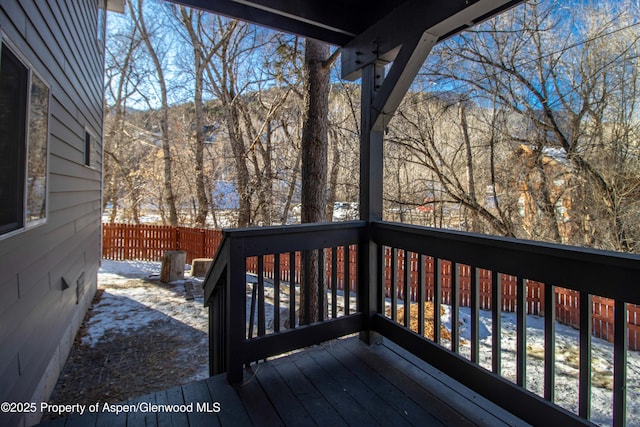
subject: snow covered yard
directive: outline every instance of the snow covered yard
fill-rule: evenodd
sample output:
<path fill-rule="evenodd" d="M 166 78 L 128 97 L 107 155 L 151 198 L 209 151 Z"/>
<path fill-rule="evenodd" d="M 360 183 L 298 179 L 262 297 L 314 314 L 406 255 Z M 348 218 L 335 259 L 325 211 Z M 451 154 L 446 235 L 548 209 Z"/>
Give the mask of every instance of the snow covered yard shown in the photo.
<path fill-rule="evenodd" d="M 556 403 L 573 412 L 578 413 L 579 334 L 579 330 L 556 322 L 556 379 L 555 383 Z M 613 344 L 599 338 L 592 337 L 592 414 L 591 421 L 600 425 L 611 425 L 613 401 Z M 542 396 L 544 384 L 544 317 L 528 315 L 526 322 L 527 358 L 526 378 L 528 390 Z M 640 353 L 635 351 L 627 351 L 627 426 L 640 426 Z M 502 363 L 502 375 L 511 381 L 516 382 L 516 314 L 503 312 L 501 316 L 502 328 L 501 351 Z M 491 370 L 491 322 L 491 311 L 480 311 L 480 365 Z M 470 359 L 471 317 L 469 308 L 464 307 L 460 309 L 460 335 L 462 339 L 460 347 L 460 354 Z M 445 313 L 442 319 L 446 328 L 451 329 L 450 306 L 444 306 Z"/>
<path fill-rule="evenodd" d="M 204 345 L 206 350 L 208 340 L 207 336 L 208 314 L 203 304 L 202 285 L 202 278 L 190 278 L 165 284 L 159 282 L 160 263 L 145 261 L 115 261 L 103 260 L 98 277 L 99 288 L 104 291 L 100 300 L 93 307 L 91 316 L 86 323 L 86 333 L 82 338 L 82 344 L 94 345 L 105 333 L 117 331 L 130 334 L 139 333 L 155 323 L 171 319 L 193 329 L 194 335 L 200 339 L 192 344 L 197 347 Z M 180 349 L 184 354 L 192 352 L 192 348 Z M 188 299 L 188 293 L 194 297 Z M 203 334 L 195 334 L 196 330 Z"/>
<path fill-rule="evenodd" d="M 103 260 L 98 276 L 98 292 L 79 332 L 65 366 L 52 395 L 50 403 L 62 404 L 75 403 L 88 404 L 100 402 L 120 402 L 135 397 L 208 377 L 208 314 L 204 306 L 200 279 L 191 279 L 164 284 L 159 282 L 160 262 L 126 261 L 118 262 Z"/>

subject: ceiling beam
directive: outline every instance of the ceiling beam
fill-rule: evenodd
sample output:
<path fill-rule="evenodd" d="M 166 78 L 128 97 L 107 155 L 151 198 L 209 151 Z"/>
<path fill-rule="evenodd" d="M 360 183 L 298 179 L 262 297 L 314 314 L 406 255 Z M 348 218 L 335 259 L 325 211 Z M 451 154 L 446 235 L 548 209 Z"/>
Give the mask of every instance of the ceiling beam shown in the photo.
<path fill-rule="evenodd" d="M 250 2 L 240 2 L 232 0 L 169 0 L 172 2 L 207 11 L 232 18 L 254 23 L 271 28 L 275 30 L 315 39 L 339 46 L 345 44 L 354 37 L 342 30 L 326 25 L 322 26 L 310 19 L 301 19 L 285 12 L 275 13 L 267 7 L 258 7 Z"/>
<path fill-rule="evenodd" d="M 232 0 L 235 2 L 266 11 L 282 16 L 294 19 L 335 32 L 345 34 L 352 38 L 357 35 L 349 30 L 350 24 L 350 13 L 336 13 L 334 7 L 340 6 L 334 1 L 317 2 L 294 0 Z"/>
<path fill-rule="evenodd" d="M 436 0 L 432 1 L 418 0 L 408 0 L 393 10 L 382 19 L 342 47 L 342 77 L 349 80 L 354 80 L 359 78 L 361 70 L 364 66 L 374 63 L 385 63 L 392 62 L 396 57 L 402 44 L 407 40 L 412 39 L 413 35 L 427 32 L 437 37 L 437 41 L 441 41 L 522 2 L 524 0 L 477 0 L 471 4 L 469 0 Z"/>

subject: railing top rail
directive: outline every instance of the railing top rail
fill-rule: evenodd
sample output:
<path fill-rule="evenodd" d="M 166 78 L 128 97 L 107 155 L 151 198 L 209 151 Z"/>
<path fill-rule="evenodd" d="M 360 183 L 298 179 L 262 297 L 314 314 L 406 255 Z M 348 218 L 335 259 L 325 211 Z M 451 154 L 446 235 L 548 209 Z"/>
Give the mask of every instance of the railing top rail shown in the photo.
<path fill-rule="evenodd" d="M 640 304 L 640 255 L 628 254 L 542 242 L 536 242 L 503 237 L 491 236 L 386 222 L 374 222 L 372 226 L 373 239 L 378 243 L 438 257 L 529 279 L 622 300 L 629 303 Z"/>
<path fill-rule="evenodd" d="M 301 224 L 286 226 L 275 226 L 227 230 L 223 230 L 224 236 L 232 241 L 233 250 L 245 256 L 251 256 L 280 253 L 321 248 L 355 243 L 355 239 L 366 226 L 366 221 L 348 221 L 350 222 Z"/>
<path fill-rule="evenodd" d="M 366 221 L 345 221 L 343 222 L 325 222 L 274 226 L 256 227 L 227 229 L 223 229 L 223 235 L 235 238 L 243 238 L 286 235 L 290 235 L 298 233 L 307 233 L 316 231 L 339 230 L 358 228 L 362 228 L 366 226 Z"/>
<path fill-rule="evenodd" d="M 217 285 L 223 278 L 224 273 L 232 257 L 248 257 L 260 255 L 273 254 L 345 245 L 355 243 L 361 232 L 366 226 L 366 221 L 351 221 L 347 222 L 302 224 L 286 226 L 274 226 L 223 230 L 223 238 L 220 248 L 204 282 L 204 300 L 207 305 Z"/>

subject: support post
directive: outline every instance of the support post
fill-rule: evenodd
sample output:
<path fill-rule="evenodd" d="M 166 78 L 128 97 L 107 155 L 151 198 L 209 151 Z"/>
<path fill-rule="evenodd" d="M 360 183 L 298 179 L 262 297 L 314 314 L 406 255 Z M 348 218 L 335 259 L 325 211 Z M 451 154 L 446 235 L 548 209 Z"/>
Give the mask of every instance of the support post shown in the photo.
<path fill-rule="evenodd" d="M 371 331 L 371 320 L 376 313 L 379 305 L 378 297 L 381 293 L 378 288 L 382 285 L 382 279 L 379 275 L 380 271 L 377 267 L 382 260 L 378 259 L 378 245 L 372 240 L 371 229 L 371 222 L 382 220 L 383 147 L 383 133 L 379 131 L 372 131 L 373 109 L 373 102 L 384 78 L 384 68 L 374 64 L 364 67 L 362 74 L 361 109 L 360 164 L 360 219 L 367 221 L 368 225 L 361 236 L 358 265 L 360 270 L 359 278 L 369 278 L 360 282 L 359 297 L 360 311 L 365 314 L 365 323 L 359 338 L 371 345 L 380 341 L 379 336 Z"/>
<path fill-rule="evenodd" d="M 383 145 L 384 131 L 423 63 L 437 40 L 437 36 L 421 30 L 403 43 L 389 71 L 389 75 L 385 77 L 385 69 L 377 60 L 362 66 L 361 103 L 360 168 L 360 218 L 368 224 L 360 242 L 359 261 L 360 277 L 369 279 L 361 281 L 360 300 L 360 311 L 366 316 L 361 339 L 371 344 L 380 339 L 372 335 L 371 320 L 376 313 L 384 308 L 384 299 L 380 300 L 382 293 L 383 279 L 377 266 L 382 262 L 378 245 L 373 241 L 372 230 L 372 222 L 383 220 Z"/>

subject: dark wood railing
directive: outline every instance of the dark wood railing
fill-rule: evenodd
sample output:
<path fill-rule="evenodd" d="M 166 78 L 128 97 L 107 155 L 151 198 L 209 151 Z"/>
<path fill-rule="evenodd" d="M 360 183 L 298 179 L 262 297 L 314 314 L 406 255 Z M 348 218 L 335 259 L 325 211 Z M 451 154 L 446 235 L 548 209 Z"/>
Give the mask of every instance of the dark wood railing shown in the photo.
<path fill-rule="evenodd" d="M 415 254 L 420 257 L 433 257 L 436 270 L 445 260 L 452 263 L 451 325 L 458 325 L 459 302 L 460 266 L 471 269 L 471 344 L 470 360 L 459 356 L 459 336 L 455 327 L 451 329 L 451 342 L 446 350 L 439 335 L 440 327 L 441 279 L 434 283 L 434 338 L 430 339 L 417 331 L 411 331 L 406 319 L 397 319 L 392 306 L 391 313 L 385 310 L 380 300 L 375 325 L 377 330 L 458 380 L 516 414 L 521 414 L 524 409 L 527 418 L 552 422 L 553 417 L 564 417 L 568 414 L 549 404 L 554 401 L 555 367 L 555 289 L 561 287 L 578 292 L 580 297 L 579 325 L 580 329 L 579 350 L 579 417 L 589 420 L 591 413 L 591 336 L 593 296 L 602 296 L 615 301 L 613 396 L 613 418 L 615 425 L 624 425 L 626 417 L 626 390 L 628 331 L 627 304 L 640 304 L 640 257 L 615 253 L 499 238 L 388 223 L 373 223 L 371 239 L 379 245 L 381 258 L 386 247 L 394 253 Z M 544 369 L 542 398 L 526 390 L 527 344 L 526 334 L 527 286 L 529 279 L 544 284 Z M 503 377 L 501 366 L 501 343 L 500 278 L 502 274 L 515 275 L 517 282 L 516 302 L 517 334 L 515 384 Z M 480 340 L 478 332 L 480 307 L 479 274 L 481 269 L 491 271 L 492 319 L 491 372 L 479 367 Z M 424 319 L 424 292 L 417 303 L 419 319 Z M 398 265 L 392 264 L 392 282 L 397 286 Z M 424 287 L 424 274 L 420 272 L 419 294 Z M 555 419 L 564 425 L 567 420 Z M 394 286 L 393 295 L 399 291 Z"/>
<path fill-rule="evenodd" d="M 186 252 L 188 264 L 195 258 L 214 258 L 222 238 L 222 230 L 138 224 L 126 224 L 108 223 L 103 225 L 103 258 L 114 260 L 161 260 L 164 252 L 171 250 L 182 250 Z M 593 336 L 614 342 L 614 300 L 594 295 L 592 302 L 593 307 L 591 329 Z M 579 329 L 579 291 L 555 287 L 555 309 L 556 321 Z M 517 277 L 502 273 L 499 278 L 501 294 L 500 303 L 503 312 L 516 312 Z M 542 315 L 544 311 L 544 284 L 528 280 L 527 285 L 527 314 Z M 630 350 L 640 351 L 640 306 L 628 305 L 628 345 Z M 480 310 L 492 310 L 491 285 L 491 271 L 480 269 L 478 273 L 478 285 L 480 289 Z M 471 268 L 460 263 L 458 296 L 462 307 L 470 307 Z M 443 259 L 438 268 L 441 278 L 441 296 L 443 304 L 451 304 L 452 263 Z M 418 254 L 410 252 L 409 267 L 409 293 L 411 301 L 418 301 Z M 426 273 L 425 291 L 427 302 L 433 299 L 433 281 L 434 265 L 432 257 L 422 257 L 421 269 Z M 356 251 L 354 247 L 346 259 L 344 250 L 337 249 L 337 268 L 340 272 L 348 265 L 354 278 L 356 273 Z M 395 254 L 397 261 L 398 299 L 404 300 L 404 252 L 400 251 Z M 390 298 L 392 257 L 390 247 L 385 252 L 385 276 L 386 296 Z M 268 255 L 263 258 L 263 270 L 267 279 L 273 279 L 275 256 Z M 290 281 L 289 257 L 281 257 L 279 269 L 281 281 Z M 247 259 L 247 271 L 255 274 L 258 270 L 257 257 Z M 295 260 L 294 281 L 298 284 L 301 270 L 300 252 Z M 326 275 L 331 278 L 332 268 L 329 252 L 326 257 Z M 338 280 L 338 289 L 343 289 L 344 283 Z"/>
<path fill-rule="evenodd" d="M 205 280 L 205 301 L 209 307 L 210 319 L 210 370 L 212 375 L 227 372 L 230 381 L 241 381 L 243 365 L 274 355 L 311 345 L 362 330 L 363 316 L 358 310 L 358 300 L 360 279 L 350 265 L 340 270 L 337 266 L 338 252 L 347 252 L 346 263 L 351 259 L 350 252 L 357 251 L 364 229 L 364 222 L 350 222 L 261 228 L 225 231 L 221 248 Z M 299 326 L 298 313 L 301 304 L 300 289 L 307 281 L 301 279 L 302 285 L 296 283 L 297 262 L 302 262 L 304 269 L 314 256 L 320 266 L 330 259 L 333 267 L 329 274 L 322 268 L 318 270 L 318 293 L 319 321 Z M 285 259 L 289 269 L 288 276 L 294 280 L 283 281 L 280 269 Z M 247 265 L 256 267 L 255 276 L 248 274 Z M 274 260 L 269 269 L 265 268 L 265 259 Z M 338 290 L 338 283 L 347 283 L 343 290 Z"/>
<path fill-rule="evenodd" d="M 351 222 L 227 231 L 220 250 L 205 282 L 205 299 L 210 311 L 210 353 L 212 374 L 227 372 L 230 381 L 242 381 L 242 366 L 256 360 L 361 330 L 363 337 L 378 333 L 395 342 L 467 386 L 532 424 L 543 421 L 555 425 L 581 425 L 590 418 L 592 313 L 594 298 L 602 296 L 614 301 L 613 419 L 615 425 L 625 425 L 628 328 L 627 305 L 640 303 L 640 256 L 615 253 L 381 222 Z M 554 404 L 555 377 L 556 295 L 560 288 L 579 294 L 579 408 L 576 415 Z M 295 312 L 300 303 L 300 291 L 294 280 L 282 281 L 281 265 L 290 269 L 289 277 L 295 277 L 296 263 L 303 262 L 309 251 L 315 251 L 321 262 L 334 266 L 318 277 L 319 282 L 326 283 L 326 292 L 319 297 L 324 310 L 321 322 L 298 327 Z M 527 332 L 526 325 L 528 282 L 542 287 L 544 326 L 544 386 L 538 395 L 527 389 Z M 458 327 L 450 328 L 451 337 L 448 341 L 440 335 L 443 282 L 442 265 L 451 265 L 448 301 L 451 305 L 451 325 L 457 325 L 459 320 L 461 272 L 470 271 L 469 295 L 471 337 L 468 356 L 461 354 Z M 501 323 L 501 282 L 507 274 L 516 284 L 515 306 L 516 324 L 515 376 L 502 372 Z M 480 275 L 489 276 L 492 320 L 491 365 L 488 370 L 480 365 Z M 431 298 L 433 306 L 433 333 L 425 333 L 425 302 L 429 300 L 425 262 L 428 257 L 433 262 Z M 399 311 L 399 297 L 414 294 L 417 320 L 412 327 L 411 310 Z M 358 254 L 356 267 L 336 268 L 339 251 Z M 417 259 L 415 275 L 416 289 L 411 290 L 411 259 Z M 247 276 L 247 265 L 257 265 L 256 278 Z M 336 288 L 340 281 L 353 284 L 341 291 Z M 384 266 L 387 253 L 391 258 L 390 266 Z"/>

